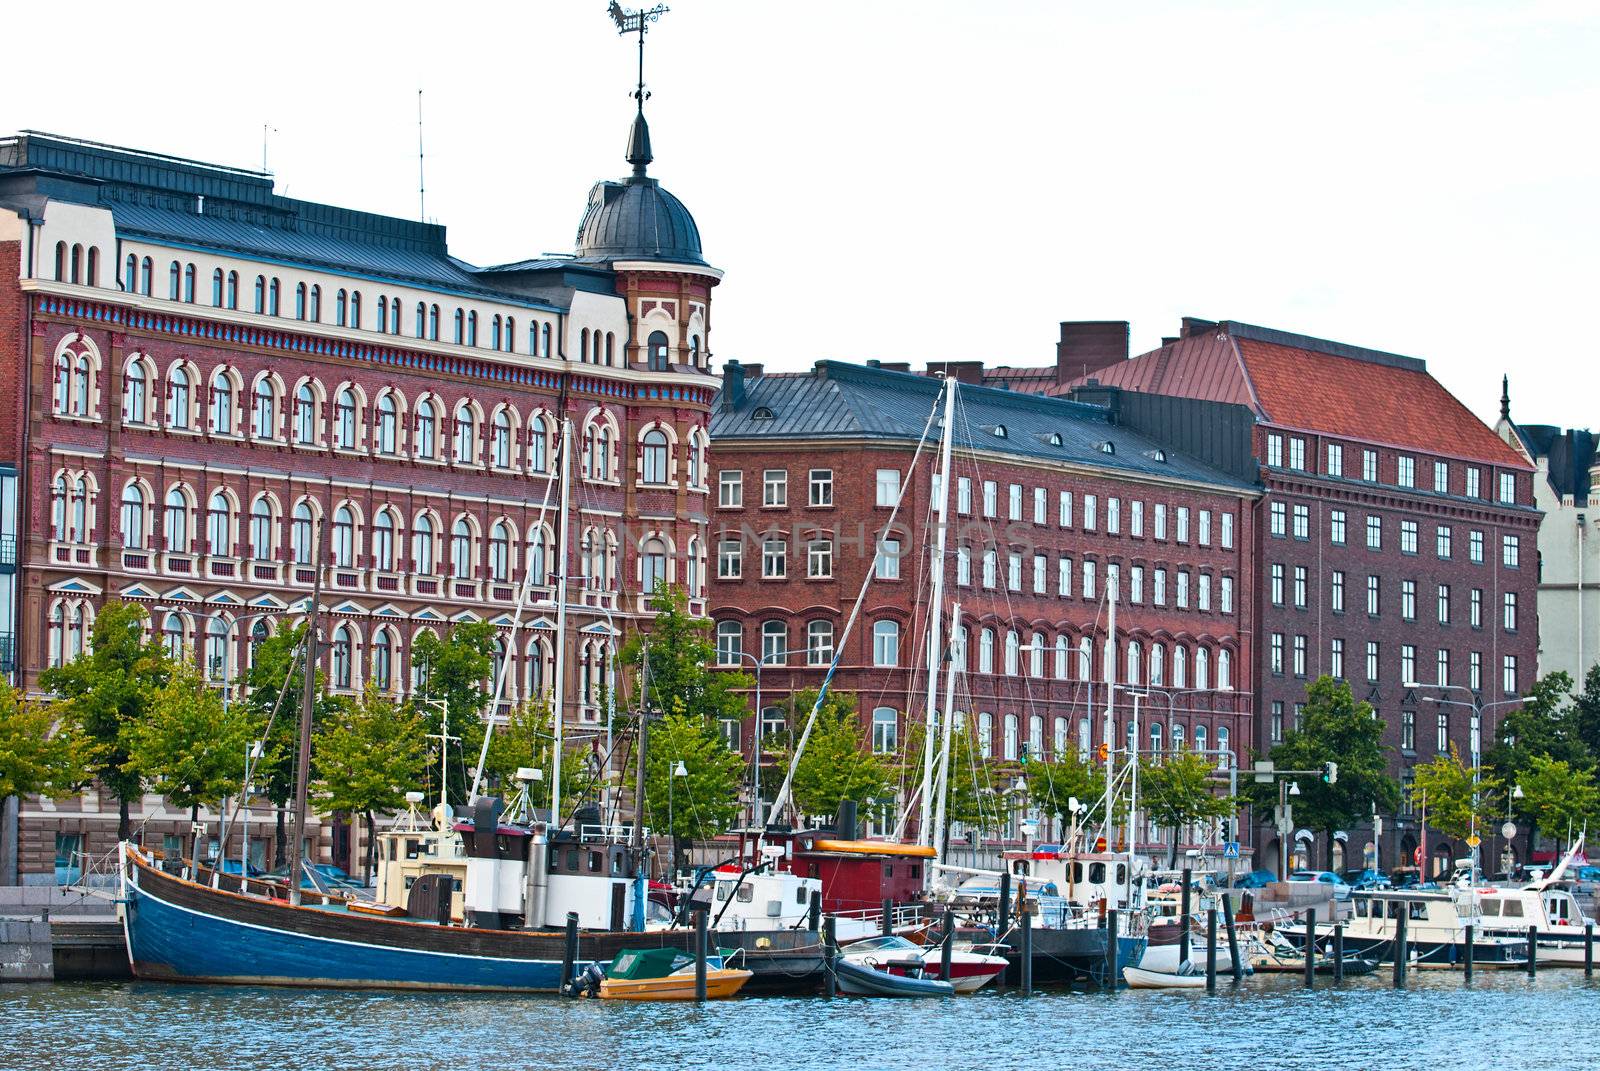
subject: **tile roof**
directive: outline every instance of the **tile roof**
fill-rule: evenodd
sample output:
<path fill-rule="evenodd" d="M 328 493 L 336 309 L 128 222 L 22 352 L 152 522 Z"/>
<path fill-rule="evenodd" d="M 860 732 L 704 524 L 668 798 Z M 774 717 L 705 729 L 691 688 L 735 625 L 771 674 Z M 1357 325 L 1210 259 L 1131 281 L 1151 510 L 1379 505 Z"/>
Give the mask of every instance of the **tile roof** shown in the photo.
<path fill-rule="evenodd" d="M 714 404 L 710 429 L 712 440 L 858 438 L 913 442 L 921 437 L 941 388 L 940 381 L 923 375 L 821 360 L 810 373 L 772 373 L 745 380 L 745 400 L 736 408 L 724 406 L 725 391 Z M 962 384 L 958 394 L 955 445 L 962 448 L 1010 454 L 1033 460 L 1087 465 L 1140 475 L 1250 489 L 1253 485 L 1163 446 L 1123 426 L 1112 426 L 1103 407 L 1015 391 Z M 1113 443 L 1114 454 L 1101 449 L 1105 442 Z"/>
<path fill-rule="evenodd" d="M 1421 360 L 1224 320 L 1163 347 L 1092 374 L 1100 383 L 1128 389 L 1248 405 L 1262 422 L 1517 468 L 1527 468 L 1525 460 L 1428 373 Z"/>

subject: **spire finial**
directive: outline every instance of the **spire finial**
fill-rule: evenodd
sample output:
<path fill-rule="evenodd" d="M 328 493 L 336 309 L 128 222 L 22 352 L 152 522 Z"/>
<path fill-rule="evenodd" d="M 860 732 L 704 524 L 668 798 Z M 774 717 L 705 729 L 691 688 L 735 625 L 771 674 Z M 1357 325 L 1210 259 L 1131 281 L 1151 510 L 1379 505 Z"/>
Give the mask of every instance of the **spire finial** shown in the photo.
<path fill-rule="evenodd" d="M 633 173 L 636 178 L 645 178 L 647 165 L 653 160 L 649 137 L 648 126 L 643 114 L 643 102 L 651 96 L 645 85 L 643 71 L 645 37 L 649 24 L 656 21 L 670 9 L 664 4 L 657 4 L 654 8 L 629 11 L 621 7 L 617 0 L 611 0 L 607 11 L 618 28 L 619 34 L 636 33 L 638 40 L 638 76 L 636 88 L 632 95 L 637 101 L 636 113 L 630 131 L 626 160 L 633 166 Z"/>
<path fill-rule="evenodd" d="M 1503 374 L 1502 383 L 1502 393 L 1500 401 L 1500 416 L 1502 420 L 1510 421 L 1509 379 L 1508 375 Z"/>

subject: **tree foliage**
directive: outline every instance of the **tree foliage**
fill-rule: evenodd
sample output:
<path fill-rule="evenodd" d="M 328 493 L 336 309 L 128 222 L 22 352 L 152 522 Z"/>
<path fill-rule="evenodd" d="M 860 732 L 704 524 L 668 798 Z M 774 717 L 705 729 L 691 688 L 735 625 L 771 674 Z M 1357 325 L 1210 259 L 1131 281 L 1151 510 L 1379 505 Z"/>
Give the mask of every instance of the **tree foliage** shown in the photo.
<path fill-rule="evenodd" d="M 1600 790 L 1593 770 L 1573 767 L 1569 762 L 1535 754 L 1522 772 L 1518 782 L 1525 795 L 1520 808 L 1534 823 L 1539 833 L 1564 843 L 1590 821 L 1600 817 Z"/>
<path fill-rule="evenodd" d="M 738 691 L 752 687 L 753 681 L 749 674 L 711 670 L 715 655 L 711 621 L 691 616 L 687 610 L 687 597 L 680 587 L 668 587 L 654 595 L 649 605 L 654 614 L 648 633 L 634 633 L 621 650 L 621 662 L 635 669 L 637 679 L 645 686 L 645 705 L 664 714 L 691 715 L 711 720 L 732 719 L 743 721 L 748 714 L 746 700 Z"/>
<path fill-rule="evenodd" d="M 359 699 L 341 703 L 317 728 L 313 749 L 315 806 L 319 813 L 327 815 L 341 811 L 364 816 L 368 829 L 365 873 L 371 875 L 378 813 L 392 813 L 404 803 L 405 793 L 420 786 L 427 754 L 424 718 L 413 705 L 394 701 L 369 686 Z"/>
<path fill-rule="evenodd" d="M 0 799 L 36 794 L 51 797 L 65 796 L 77 791 L 88 778 L 82 741 L 71 725 L 61 724 L 56 704 L 46 701 L 25 701 L 6 681 L 0 680 Z"/>
<path fill-rule="evenodd" d="M 742 758 L 728 748 L 716 725 L 700 717 L 684 714 L 669 714 L 650 725 L 646 758 L 646 825 L 656 833 L 672 836 L 676 857 L 681 858 L 687 841 L 712 837 L 729 828 L 739 814 L 739 788 L 744 764 Z M 681 762 L 685 772 L 683 776 L 673 774 Z"/>
<path fill-rule="evenodd" d="M 792 792 L 796 809 L 803 815 L 822 816 L 834 814 L 842 800 L 849 799 L 864 807 L 873 801 L 892 797 L 893 773 L 890 757 L 873 753 L 867 745 L 859 717 L 857 697 L 848 693 L 830 692 L 823 701 L 805 751 L 795 768 Z M 791 706 L 795 742 L 816 701 L 818 689 L 805 689 L 793 696 Z M 780 767 L 786 771 L 794 756 L 794 741 L 781 754 Z"/>
<path fill-rule="evenodd" d="M 1506 783 L 1519 782 L 1537 757 L 1544 757 L 1565 763 L 1576 770 L 1591 767 L 1594 757 L 1583 740 L 1584 708 L 1572 700 L 1573 681 L 1567 673 L 1556 671 L 1536 681 L 1525 702 L 1502 716 L 1496 730 L 1496 742 L 1487 760 Z"/>
<path fill-rule="evenodd" d="M 1298 823 L 1329 833 L 1350 828 L 1367 818 L 1373 809 L 1392 812 L 1399 803 L 1399 784 L 1388 775 L 1381 726 L 1368 702 L 1355 700 L 1347 682 L 1324 676 L 1308 684 L 1302 727 L 1287 731 L 1282 742 L 1270 750 L 1270 758 L 1278 769 L 1320 770 L 1327 761 L 1338 763 L 1337 782 L 1331 786 L 1319 778 L 1299 778 L 1301 794 L 1294 803 Z M 1276 803 L 1276 789 L 1266 785 L 1267 792 L 1257 794 L 1256 804 Z"/>
<path fill-rule="evenodd" d="M 1045 816 L 1056 816 L 1064 837 L 1072 827 L 1074 818 L 1070 802 L 1074 797 L 1083 809 L 1078 819 L 1080 830 L 1092 824 L 1091 813 L 1103 804 L 1105 789 L 1105 775 L 1103 766 L 1082 760 L 1074 749 L 1052 761 L 1030 761 L 1026 767 L 1030 795 Z"/>
<path fill-rule="evenodd" d="M 1141 771 L 1140 806 L 1151 822 L 1172 832 L 1171 851 L 1175 859 L 1181 829 L 1192 824 L 1231 817 L 1237 812 L 1237 800 L 1226 795 L 1217 796 L 1212 778 L 1217 768 L 1214 761 L 1191 750 L 1181 749 L 1146 763 Z"/>
<path fill-rule="evenodd" d="M 141 606 L 112 600 L 103 605 L 93 624 L 89 649 L 70 663 L 41 672 L 40 687 L 64 699 L 63 713 L 81 739 L 83 758 L 89 772 L 119 801 L 119 839 L 130 835 L 129 802 L 143 792 L 139 772 L 129 764 L 127 730 L 144 719 L 155 697 L 171 676 L 173 666 L 159 642 L 145 637 L 145 612 Z"/>
<path fill-rule="evenodd" d="M 413 644 L 413 660 L 422 670 L 416 697 L 429 734 L 439 735 L 446 714 L 442 703 L 448 704 L 449 735 L 460 738 L 447 744 L 457 758 L 445 765 L 448 773 L 447 794 L 451 800 L 464 801 L 469 785 L 467 766 L 476 763 L 486 729 L 484 715 L 492 698 L 492 675 L 497 627 L 491 621 L 455 622 L 442 640 L 427 630 L 419 634 Z M 429 764 L 430 775 L 440 767 L 436 760 Z"/>
<path fill-rule="evenodd" d="M 166 683 L 157 690 L 143 719 L 126 724 L 124 735 L 129 768 L 137 772 L 146 787 L 167 797 L 172 804 L 195 812 L 203 804 L 217 805 L 224 796 L 238 792 L 242 784 L 247 750 L 256 737 L 256 727 L 250 711 L 242 706 L 226 708 L 219 692 L 209 687 L 196 669 L 186 664 L 176 665 Z"/>
<path fill-rule="evenodd" d="M 1431 762 L 1414 767 L 1410 801 L 1419 814 L 1425 813 L 1428 825 L 1452 838 L 1463 839 L 1472 833 L 1475 816 L 1480 830 L 1492 827 L 1499 782 L 1490 772 L 1480 770 L 1475 808 L 1473 770 L 1462 762 L 1458 749 L 1452 744 L 1448 755 L 1438 755 Z"/>
<path fill-rule="evenodd" d="M 547 698 L 542 697 L 534 701 L 519 704 L 512 710 L 506 723 L 497 727 L 491 739 L 485 770 L 486 780 L 497 783 L 500 791 L 508 794 L 518 790 L 513 777 L 519 768 L 527 767 L 539 770 L 542 776 L 528 785 L 530 799 L 535 807 L 548 809 L 553 781 L 553 710 Z M 568 746 L 563 750 L 561 777 L 563 812 L 569 813 L 581 795 L 593 789 L 584 750 Z"/>

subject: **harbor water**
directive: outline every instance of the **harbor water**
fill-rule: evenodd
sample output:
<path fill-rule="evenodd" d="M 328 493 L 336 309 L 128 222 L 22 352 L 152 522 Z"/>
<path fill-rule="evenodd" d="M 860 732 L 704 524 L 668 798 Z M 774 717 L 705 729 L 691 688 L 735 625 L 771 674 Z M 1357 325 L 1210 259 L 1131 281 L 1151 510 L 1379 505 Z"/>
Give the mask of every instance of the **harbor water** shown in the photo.
<path fill-rule="evenodd" d="M 1470 1069 L 1538 1066 L 1543 1071 L 1594 1066 L 1586 1028 L 1600 1013 L 1600 979 L 1585 982 L 1581 971 L 1547 970 L 1531 981 L 1520 972 L 1482 973 L 1467 987 L 1458 972 L 1415 972 L 1402 992 L 1393 989 L 1387 973 L 1304 990 L 1296 976 L 1254 976 L 1236 990 L 1223 978 L 1214 997 L 1201 991 L 1039 992 L 1030 998 L 994 992 L 941 1001 L 749 997 L 704 1005 L 642 1004 L 495 995 L 419 994 L 131 983 L 0 984 L 0 1070 L 124 1067 L 161 1071 L 274 1068 L 499 1071 L 522 1069 L 832 1068 L 999 1071 L 1040 1068 L 1195 1069 Z"/>

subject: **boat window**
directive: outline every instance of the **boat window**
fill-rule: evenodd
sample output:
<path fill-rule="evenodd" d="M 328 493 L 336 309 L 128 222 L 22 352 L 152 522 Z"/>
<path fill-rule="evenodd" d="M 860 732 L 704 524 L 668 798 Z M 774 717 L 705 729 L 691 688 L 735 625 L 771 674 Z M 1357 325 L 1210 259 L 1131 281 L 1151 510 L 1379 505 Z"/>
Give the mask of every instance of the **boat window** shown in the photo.
<path fill-rule="evenodd" d="M 406 839 L 406 844 L 405 855 L 406 859 L 417 859 L 420 853 L 421 841 L 414 839 Z"/>
<path fill-rule="evenodd" d="M 1352 913 L 1354 917 L 1360 918 L 1364 918 L 1368 917 L 1368 903 L 1364 900 L 1357 899 L 1352 904 Z"/>
<path fill-rule="evenodd" d="M 893 878 L 893 869 L 891 864 L 884 864 L 883 871 L 884 871 L 883 876 L 886 878 Z"/>
<path fill-rule="evenodd" d="M 1089 870 L 1089 882 L 1097 884 L 1104 883 L 1106 876 L 1106 866 L 1104 862 L 1095 861 L 1090 863 Z"/>
<path fill-rule="evenodd" d="M 1517 900 L 1504 900 L 1503 915 L 1506 917 L 1514 917 L 1518 918 L 1523 917 L 1523 906 L 1521 902 Z"/>
<path fill-rule="evenodd" d="M 601 853 L 593 851 L 589 853 L 588 866 L 589 871 L 596 873 L 601 872 L 603 868 L 602 857 Z"/>
<path fill-rule="evenodd" d="M 1126 864 L 1119 863 L 1116 868 L 1116 883 L 1122 886 L 1126 881 Z"/>
<path fill-rule="evenodd" d="M 1425 902 L 1411 902 L 1409 906 L 1410 910 L 1409 916 L 1412 921 L 1425 921 L 1429 918 L 1428 904 Z"/>
<path fill-rule="evenodd" d="M 1079 884 L 1084 881 L 1084 865 L 1080 860 L 1073 863 L 1073 880 Z"/>
<path fill-rule="evenodd" d="M 566 851 L 565 865 L 566 869 L 572 872 L 577 872 L 579 869 L 579 854 L 578 850 L 574 848 Z"/>
<path fill-rule="evenodd" d="M 803 905 L 809 905 L 809 898 L 807 894 L 807 889 L 803 886 L 797 888 L 796 893 L 796 902 Z"/>
<path fill-rule="evenodd" d="M 731 882 L 717 882 L 716 885 L 715 897 L 718 902 L 722 902 L 728 899 Z"/>
<path fill-rule="evenodd" d="M 736 896 L 737 901 L 741 903 L 749 903 L 753 901 L 754 891 L 752 886 L 747 884 L 739 886 Z"/>
<path fill-rule="evenodd" d="M 452 892 L 461 892 L 463 887 L 461 878 L 457 877 L 452 879 Z"/>
<path fill-rule="evenodd" d="M 1501 900 L 1490 898 L 1484 900 L 1481 905 L 1481 914 L 1485 916 L 1499 916 L 1501 913 Z"/>
<path fill-rule="evenodd" d="M 613 854 L 612 859 L 611 874 L 620 876 L 623 872 L 622 866 L 623 862 L 623 858 L 621 854 Z"/>
<path fill-rule="evenodd" d="M 913 878 L 920 878 L 920 864 L 912 864 L 910 867 L 910 876 Z"/>

